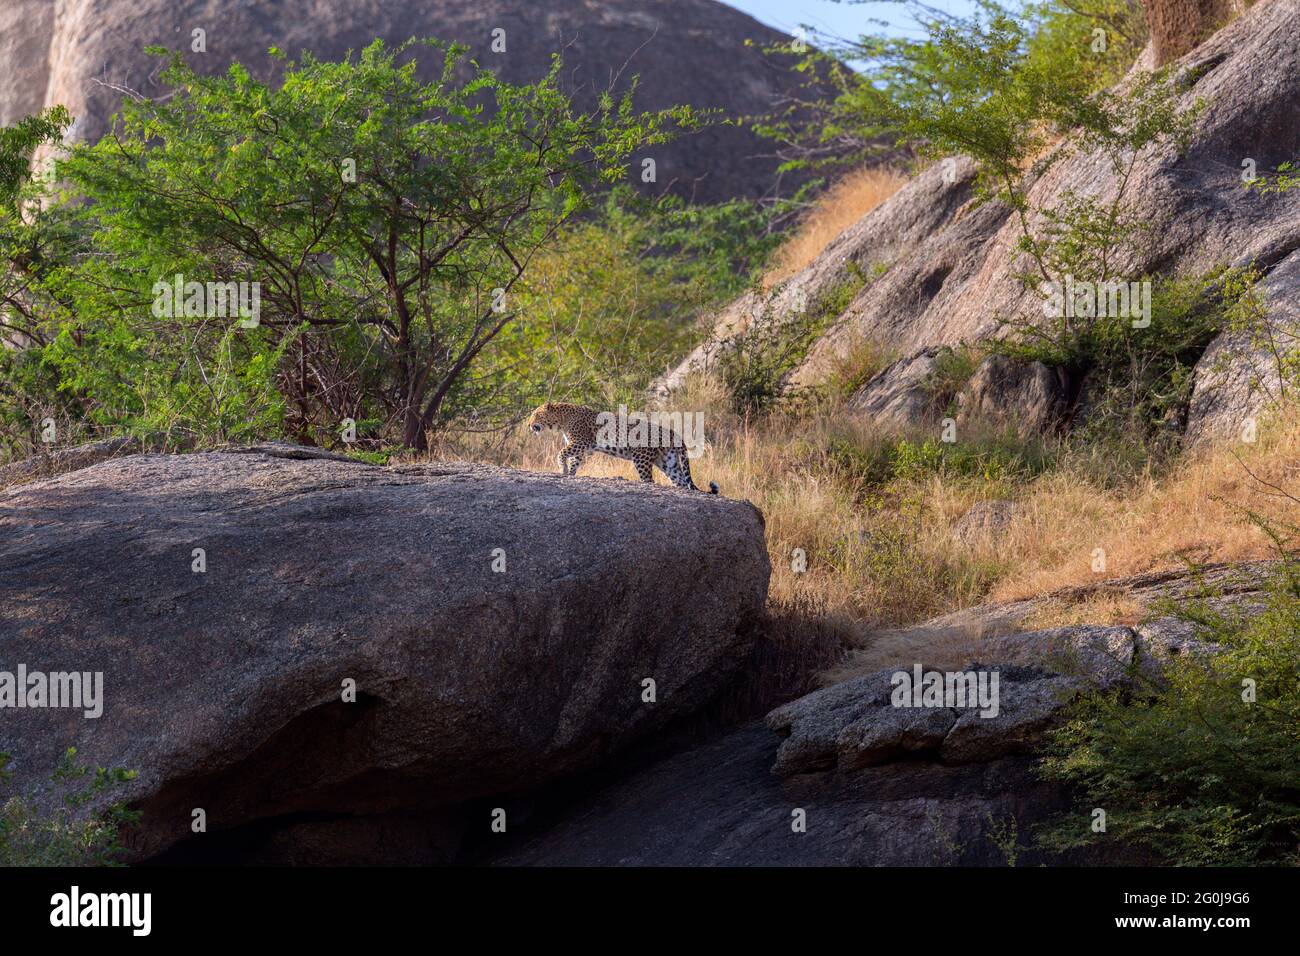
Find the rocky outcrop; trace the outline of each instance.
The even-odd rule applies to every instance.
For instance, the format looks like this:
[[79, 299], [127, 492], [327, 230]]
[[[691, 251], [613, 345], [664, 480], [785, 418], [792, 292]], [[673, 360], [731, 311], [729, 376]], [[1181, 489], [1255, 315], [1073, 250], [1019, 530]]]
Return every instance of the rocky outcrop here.
[[[1141, 625], [1075, 625], [1022, 632], [1019, 624], [1035, 609], [1022, 602], [1015, 605], [988, 605], [911, 628], [912, 660], [846, 679], [777, 708], [766, 717], [766, 727], [752, 726], [630, 770], [527, 825], [525, 834], [491, 859], [505, 865], [1004, 865], [1150, 861], [1048, 857], [1030, 844], [1033, 827], [1070, 807], [1068, 795], [1043, 780], [1033, 768], [1046, 733], [1063, 719], [1067, 705], [1080, 693], [1142, 679], [1157, 680], [1170, 657], [1214, 652], [1184, 620], [1159, 616]], [[1161, 572], [1104, 582], [1110, 589], [1125, 589], [1141, 600], [1189, 596], [1210, 588], [1219, 604], [1241, 606], [1259, 598], [1273, 563], [1204, 568], [1200, 574]], [[996, 714], [978, 705], [895, 706], [895, 673], [959, 669], [999, 676]], [[972, 660], [936, 660], [936, 640], [954, 628], [970, 632]]]
[[[959, 426], [976, 422], [997, 427], [1010, 427], [1023, 437], [1053, 431], [1063, 422], [1071, 405], [1066, 374], [1040, 362], [1022, 363], [997, 354], [983, 359], [955, 396]], [[947, 405], [937, 385], [938, 363], [948, 346], [933, 346], [891, 363], [867, 381], [849, 400], [847, 406], [870, 417], [872, 421], [887, 429], [915, 429], [935, 424]]]
[[931, 348], [892, 363], [868, 381], [849, 401], [849, 406], [868, 415], [884, 428], [900, 429], [919, 426], [937, 417], [938, 410], [930, 384], [942, 349]]
[[[732, 338], [747, 331], [755, 321], [780, 322], [807, 311], [817, 312], [823, 303], [834, 301], [850, 285], [857, 286], [854, 303], [883, 285], [891, 287], [910, 259], [936, 235], [979, 234], [1004, 218], [1004, 213], [993, 205], [971, 208], [976, 165], [963, 157], [938, 163], [918, 174], [889, 199], [836, 237], [810, 265], [764, 295], [750, 290], [721, 311], [712, 336], [650, 387], [661, 397], [680, 387], [691, 372], [708, 370]], [[931, 325], [915, 338], [904, 334], [916, 312], [921, 312], [934, 286], [923, 284], [894, 292], [900, 300], [893, 330], [899, 334], [871, 337], [908, 353], [936, 344], [954, 344], [962, 341], [962, 331], [955, 329], [952, 337], [934, 337]], [[806, 381], [812, 385], [821, 379], [815, 375]], [[846, 332], [844, 346], [851, 344]]]
[[0, 489], [85, 468], [97, 463], [138, 451], [140, 446], [138, 441], [128, 438], [111, 438], [62, 449], [51, 449], [47, 453], [4, 465], [0, 465]]
[[[538, 821], [534, 833], [495, 859], [509, 865], [1003, 865], [1011, 863], [1061, 863], [1030, 847], [1032, 827], [1068, 806], [1067, 796], [1035, 775], [1032, 755], [1074, 694], [1090, 686], [1109, 686], [1121, 678], [1135, 646], [1131, 629], [1082, 627], [1022, 635], [1016, 655], [1039, 663], [970, 664], [999, 674], [998, 714], [987, 717], [974, 708], [892, 706], [895, 668], [838, 683], [774, 710], [765, 721], [771, 733], [753, 726], [641, 768], [583, 798], [552, 821]], [[1068, 675], [1045, 662], [1068, 663]]]
[[[1189, 149], [1182, 156], [1171, 146], [1144, 153], [1133, 170], [1126, 192], [1133, 214], [1153, 226], [1149, 242], [1121, 265], [1125, 275], [1197, 275], [1222, 266], [1256, 266], [1269, 280], [1264, 308], [1272, 316], [1291, 307], [1287, 284], [1272, 277], [1300, 247], [1300, 190], [1267, 195], [1243, 186], [1243, 163], [1250, 159], [1261, 176], [1300, 155], [1300, 74], [1292, 66], [1300, 57], [1300, 0], [1267, 0], [1178, 61], [1183, 108], [1205, 101]], [[974, 202], [975, 166], [965, 159], [949, 159], [930, 166], [838, 238], [818, 259], [764, 299], [750, 296], [748, 314], [782, 322], [801, 299], [811, 303], [852, 267], [869, 278], [788, 379], [791, 389], [819, 384], [864, 340], [905, 355], [1006, 333], [1001, 322], [1041, 321], [1041, 298], [1022, 287], [1013, 253], [1020, 227], [1000, 204]], [[1065, 191], [1106, 200], [1118, 189], [1115, 175], [1101, 156], [1070, 153], [1054, 164], [1029, 186], [1030, 208], [1050, 207]], [[673, 388], [691, 368], [708, 368], [711, 345], [704, 345], [658, 383], [659, 390]], [[1193, 416], [1197, 433], [1214, 430], [1218, 416], [1210, 411]], [[1235, 432], [1241, 415], [1235, 407], [1227, 415]], [[1197, 369], [1202, 382], [1210, 373]]]
[[951, 766], [931, 761], [899, 761], [843, 772], [819, 772], [780, 777], [770, 772], [778, 740], [767, 728], [756, 724], [648, 765], [581, 798], [553, 820], [539, 820], [530, 833], [508, 847], [494, 849], [490, 862], [512, 866], [970, 866], [1033, 865], [1050, 861], [1029, 846], [1034, 825], [1067, 806], [1061, 793], [1035, 776], [1031, 757], [1009, 757], [990, 762]]
[[[9, 124], [48, 105], [64, 104], [77, 120], [76, 137], [93, 141], [105, 132], [127, 88], [151, 97], [166, 93], [156, 78], [157, 61], [142, 52], [151, 43], [183, 51], [189, 63], [201, 72], [222, 72], [235, 60], [245, 64], [258, 79], [273, 78], [277, 67], [266, 51], [275, 46], [294, 57], [304, 48], [331, 60], [365, 47], [378, 36], [393, 45], [414, 36], [461, 42], [479, 62], [512, 83], [538, 80], [548, 71], [553, 53], [564, 54], [563, 84], [587, 108], [609, 84], [624, 92], [638, 75], [637, 107], [653, 110], [679, 104], [721, 109], [731, 117], [768, 112], [777, 98], [794, 93], [801, 79], [762, 51], [788, 37], [715, 0], [599, 0], [553, 0], [544, 4], [518, 0], [440, 0], [436, 3], [413, 3], [408, 0], [281, 0], [275, 3], [250, 3], [237, 0], [5, 0], [0, 19], [0, 124]], [[678, 193], [713, 202], [739, 195], [760, 196], [771, 190], [777, 163], [763, 143], [740, 125], [717, 125], [701, 133], [648, 151], [657, 162], [657, 190], [671, 184]], [[206, 52], [193, 52], [195, 30], [202, 30]], [[439, 64], [422, 63], [422, 78], [429, 79]]]
[[[750, 504], [659, 486], [449, 464], [384, 468], [269, 446], [240, 454], [134, 455], [0, 492], [0, 672], [102, 674], [102, 716], [87, 718], [79, 708], [4, 709], [0, 749], [15, 754], [13, 786], [49, 802], [48, 774], [69, 745], [88, 763], [139, 770], [124, 794], [144, 817], [129, 839], [132, 860], [254, 833], [261, 835], [240, 857], [282, 862], [427, 862], [450, 857], [463, 833], [458, 807], [528, 790], [587, 767], [704, 706], [746, 660], [766, 597], [769, 568], [760, 513]], [[206, 811], [207, 834], [190, 834], [194, 809]]]
[[1059, 425], [1069, 406], [1069, 388], [1064, 373], [1041, 362], [1021, 363], [1000, 355], [993, 355], [984, 359], [957, 395], [958, 423], [976, 420], [1011, 426], [1022, 436], [1047, 432]]
[[818, 691], [768, 714], [767, 725], [784, 738], [772, 769], [778, 776], [837, 768], [851, 770], [924, 752], [947, 763], [981, 762], [1032, 750], [1074, 694], [1089, 687], [1106, 688], [1121, 680], [1136, 651], [1135, 635], [1129, 628], [1083, 626], [1048, 630], [1003, 638], [983, 649], [993, 663], [968, 662], [965, 670], [991, 678], [997, 674], [996, 707], [984, 708], [973, 699], [962, 706], [897, 706], [893, 700], [896, 673], [911, 676], [907, 669], [889, 668]]
[[1196, 367], [1185, 433], [1190, 443], [1212, 440], [1256, 440], [1261, 414], [1285, 395], [1283, 368], [1300, 363], [1300, 250], [1289, 255], [1269, 273], [1260, 288], [1267, 311], [1257, 332], [1227, 331], [1215, 340]]

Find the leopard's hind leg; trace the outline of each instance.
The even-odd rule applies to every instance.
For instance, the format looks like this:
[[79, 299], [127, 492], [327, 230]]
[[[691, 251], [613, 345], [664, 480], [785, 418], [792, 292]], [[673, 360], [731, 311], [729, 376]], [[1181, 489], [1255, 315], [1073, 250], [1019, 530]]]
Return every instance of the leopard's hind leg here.
[[[685, 450], [680, 448], [667, 448], [661, 453], [659, 463], [661, 469], [674, 485], [692, 490], [703, 491], [695, 485], [690, 471], [689, 460]], [[717, 494], [719, 490], [716, 483], [710, 482], [710, 493]]]

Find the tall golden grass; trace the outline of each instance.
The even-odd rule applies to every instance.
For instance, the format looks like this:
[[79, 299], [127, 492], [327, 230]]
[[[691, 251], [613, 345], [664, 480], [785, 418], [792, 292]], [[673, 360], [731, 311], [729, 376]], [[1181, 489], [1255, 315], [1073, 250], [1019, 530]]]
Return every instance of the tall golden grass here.
[[769, 289], [805, 268], [840, 234], [895, 193], [906, 181], [906, 176], [885, 167], [865, 167], [850, 172], [834, 183], [821, 195], [790, 237], [775, 253], [772, 267], [762, 280], [764, 288]]
[[[1117, 482], [1100, 457], [1057, 447], [1053, 467], [1026, 479], [933, 473], [869, 482], [843, 461], [899, 440], [841, 407], [821, 407], [745, 420], [727, 410], [719, 384], [697, 376], [678, 397], [673, 407], [704, 411], [709, 447], [691, 464], [697, 485], [716, 480], [727, 497], [749, 499], [763, 511], [773, 570], [770, 593], [774, 605], [817, 607], [851, 627], [875, 630], [906, 625], [979, 603], [1035, 597], [1060, 589], [1185, 564], [1255, 559], [1270, 554], [1270, 540], [1249, 515], [1300, 526], [1300, 506], [1269, 486], [1300, 490], [1300, 417], [1290, 413], [1262, 430], [1258, 442], [1194, 449], [1164, 473], [1144, 472]], [[478, 435], [443, 447], [443, 455], [553, 472], [560, 439], [552, 432], [539, 437], [520, 429], [487, 440]], [[975, 502], [992, 499], [1012, 500], [1016, 506], [1005, 529], [958, 529], [958, 523]], [[637, 480], [629, 463], [597, 454], [581, 472], [599, 478]], [[1108, 601], [1086, 609], [1099, 618], [1130, 621], [1141, 611], [1126, 601]]]

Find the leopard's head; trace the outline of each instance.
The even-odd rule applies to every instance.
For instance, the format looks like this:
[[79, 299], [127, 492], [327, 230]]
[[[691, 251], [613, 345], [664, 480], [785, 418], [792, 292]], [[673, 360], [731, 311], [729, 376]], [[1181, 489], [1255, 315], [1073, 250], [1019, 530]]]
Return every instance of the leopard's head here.
[[532, 414], [529, 421], [529, 429], [535, 433], [540, 433], [546, 428], [554, 428], [561, 424], [560, 409], [553, 403], [548, 402], [538, 407]]

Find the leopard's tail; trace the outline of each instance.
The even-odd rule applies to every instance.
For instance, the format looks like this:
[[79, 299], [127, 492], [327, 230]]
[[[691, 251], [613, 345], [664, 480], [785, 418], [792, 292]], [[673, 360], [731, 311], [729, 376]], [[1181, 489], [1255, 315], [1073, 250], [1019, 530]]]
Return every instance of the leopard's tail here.
[[[668, 467], [667, 473], [674, 484], [701, 492], [705, 490], [697, 486], [691, 473], [689, 455], [683, 451], [679, 455], [671, 451], [665, 463]], [[719, 494], [719, 487], [716, 482], [710, 481], [708, 493], [715, 495]]]

